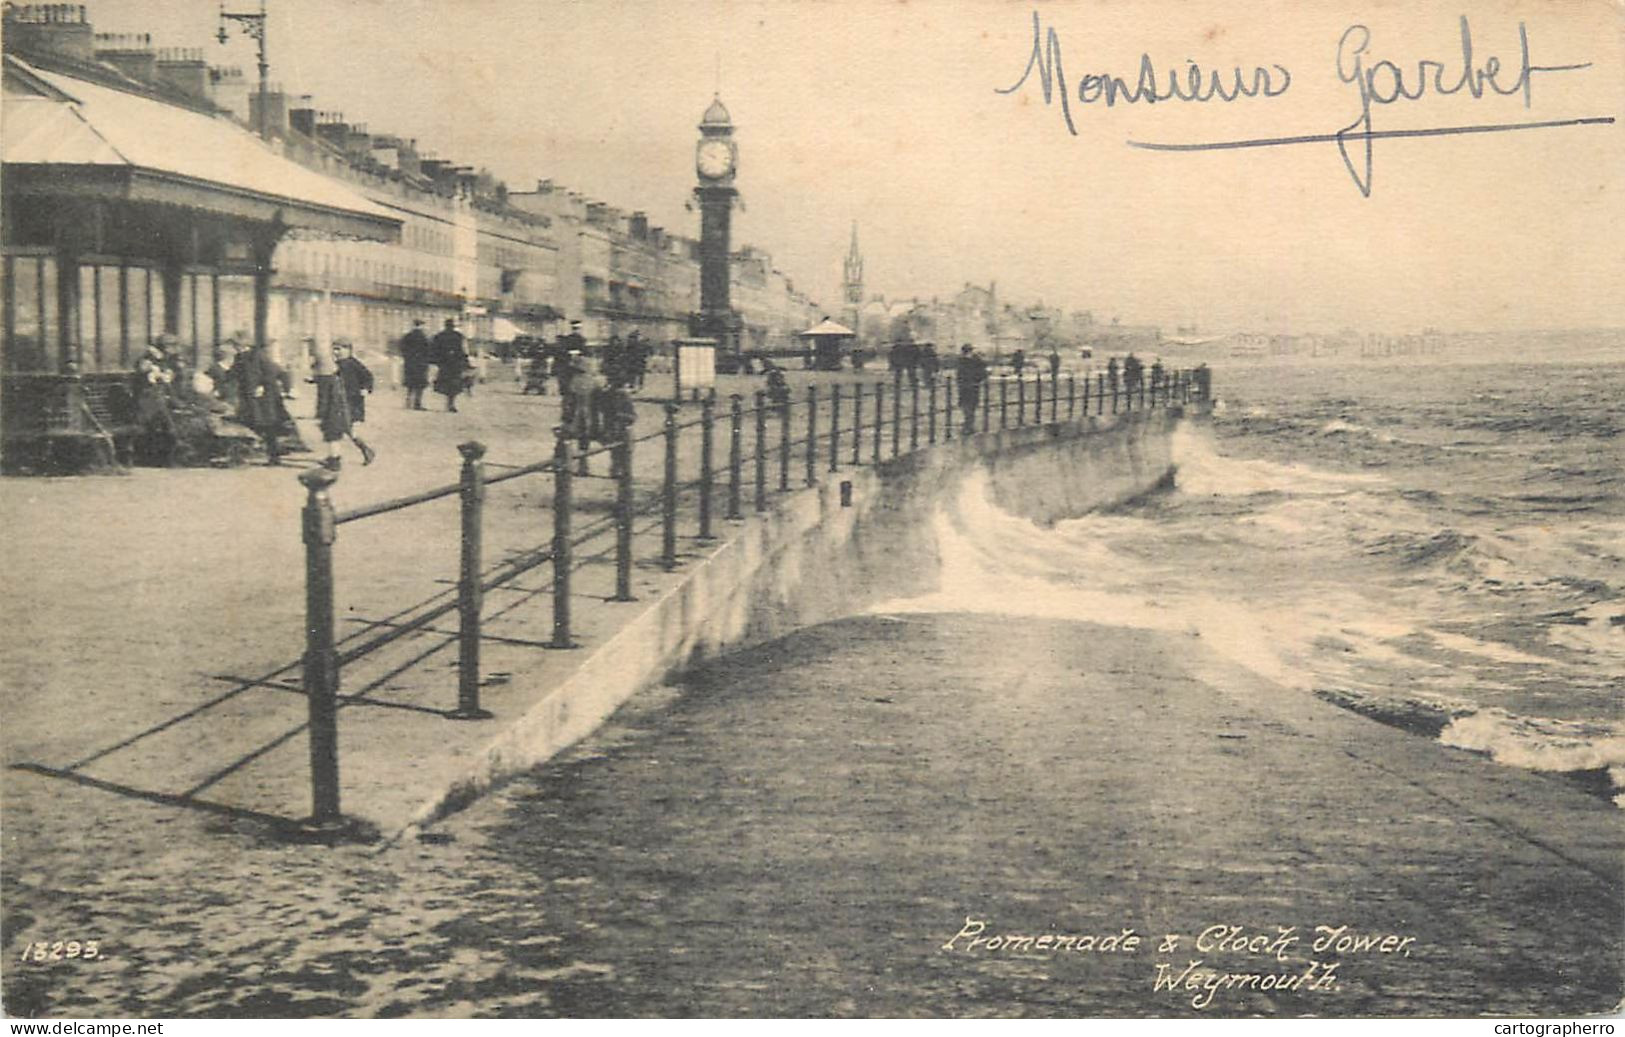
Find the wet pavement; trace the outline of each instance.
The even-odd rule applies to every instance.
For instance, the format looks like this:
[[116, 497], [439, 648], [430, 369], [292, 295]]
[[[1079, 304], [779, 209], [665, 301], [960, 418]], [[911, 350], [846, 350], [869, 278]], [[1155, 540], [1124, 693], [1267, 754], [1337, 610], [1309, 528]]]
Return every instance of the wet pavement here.
[[[590, 739], [441, 824], [430, 841], [385, 848], [294, 846], [268, 839], [254, 824], [136, 801], [60, 846], [28, 837], [88, 811], [96, 790], [68, 785], [7, 815], [6, 922], [5, 1008], [13, 1014], [574, 1016], [645, 1015], [895, 1016], [1579, 1014], [1611, 1010], [1621, 993], [1619, 812], [1556, 779], [1500, 767], [1309, 699], [1293, 700], [1203, 654], [1191, 639], [1067, 623], [952, 614], [844, 619], [723, 659], [674, 686], [640, 694]], [[1285, 978], [1337, 961], [1330, 983], [1259, 990], [1261, 979], [1221, 982], [1203, 1008], [1204, 984], [1158, 989], [1159, 967]], [[1301, 938], [1270, 954], [1195, 946], [1204, 930], [1223, 924], [1274, 937], [1287, 925]], [[1310, 947], [1316, 925], [1409, 939], [1404, 952]], [[98, 959], [17, 964], [21, 946], [56, 939], [100, 940]], [[986, 923], [979, 946], [959, 937], [968, 917]], [[1023, 941], [1046, 935], [1074, 938], [1061, 949]], [[1121, 931], [1132, 928], [1142, 942], [1124, 951]]]

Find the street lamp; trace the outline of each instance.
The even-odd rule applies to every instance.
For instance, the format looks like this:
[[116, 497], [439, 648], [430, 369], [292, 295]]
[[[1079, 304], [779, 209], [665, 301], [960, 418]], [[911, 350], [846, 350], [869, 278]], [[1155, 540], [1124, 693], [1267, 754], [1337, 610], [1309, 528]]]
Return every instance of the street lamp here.
[[230, 37], [226, 24], [228, 20], [236, 22], [245, 33], [257, 41], [259, 81], [259, 93], [258, 130], [263, 139], [269, 141], [267, 37], [267, 17], [264, 0], [260, 0], [259, 12], [226, 12], [222, 2], [219, 12], [219, 26], [217, 37], [220, 44], [225, 45]]

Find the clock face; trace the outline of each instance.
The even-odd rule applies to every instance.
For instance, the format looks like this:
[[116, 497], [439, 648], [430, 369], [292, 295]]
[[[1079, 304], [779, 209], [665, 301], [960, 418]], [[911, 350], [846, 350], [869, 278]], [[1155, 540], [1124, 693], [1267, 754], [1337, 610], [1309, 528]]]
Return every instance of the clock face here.
[[697, 150], [697, 169], [702, 176], [712, 179], [719, 179], [729, 174], [733, 168], [733, 150], [729, 143], [718, 139], [709, 139], [701, 142]]

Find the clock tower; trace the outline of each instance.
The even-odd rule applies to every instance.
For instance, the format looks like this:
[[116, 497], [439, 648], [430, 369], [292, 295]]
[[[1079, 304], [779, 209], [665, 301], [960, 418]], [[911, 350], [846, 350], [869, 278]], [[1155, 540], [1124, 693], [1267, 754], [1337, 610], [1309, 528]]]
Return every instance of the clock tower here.
[[694, 192], [701, 211], [700, 258], [700, 309], [691, 322], [694, 335], [717, 339], [720, 355], [737, 356], [739, 348], [739, 323], [732, 310], [730, 297], [731, 211], [738, 194], [734, 184], [738, 157], [731, 118], [717, 96], [706, 111], [698, 128], [701, 135], [696, 148], [696, 168], [698, 183]]

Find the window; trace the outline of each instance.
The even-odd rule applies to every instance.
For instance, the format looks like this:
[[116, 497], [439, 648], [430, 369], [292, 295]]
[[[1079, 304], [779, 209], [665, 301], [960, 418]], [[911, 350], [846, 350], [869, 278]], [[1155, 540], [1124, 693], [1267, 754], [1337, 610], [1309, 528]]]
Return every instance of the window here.
[[[55, 262], [50, 257], [6, 256], [5, 261], [5, 314], [7, 338], [5, 354], [6, 369], [13, 371], [43, 371], [55, 369], [54, 359], [47, 342], [50, 310], [55, 308], [48, 301], [55, 297]], [[47, 270], [50, 282], [47, 289]]]
[[125, 366], [131, 364], [135, 356], [141, 353], [154, 334], [150, 307], [150, 294], [153, 289], [150, 281], [157, 281], [156, 277], [149, 278], [149, 271], [142, 267], [127, 267], [125, 272], [127, 352], [120, 357]]
[[116, 266], [101, 266], [96, 268], [97, 275], [98, 343], [96, 369], [105, 370], [122, 368], [128, 365], [128, 346], [124, 334], [124, 301], [120, 283], [123, 268]]

